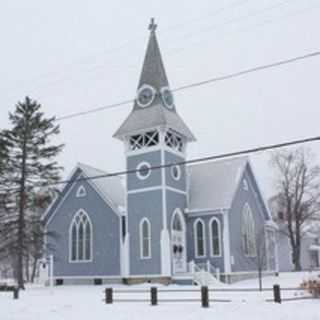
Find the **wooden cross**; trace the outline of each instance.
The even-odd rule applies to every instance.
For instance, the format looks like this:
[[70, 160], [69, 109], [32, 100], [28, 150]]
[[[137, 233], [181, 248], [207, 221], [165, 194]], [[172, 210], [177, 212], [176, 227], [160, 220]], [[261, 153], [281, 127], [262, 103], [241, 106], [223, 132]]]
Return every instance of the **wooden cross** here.
[[148, 29], [152, 32], [154, 32], [156, 30], [157, 26], [157, 24], [155, 24], [154, 18], [151, 18], [151, 19]]

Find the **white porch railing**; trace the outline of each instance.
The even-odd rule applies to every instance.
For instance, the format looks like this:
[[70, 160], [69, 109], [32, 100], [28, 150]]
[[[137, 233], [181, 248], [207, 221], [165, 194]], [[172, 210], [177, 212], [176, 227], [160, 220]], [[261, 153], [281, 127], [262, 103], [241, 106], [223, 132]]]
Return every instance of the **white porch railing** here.
[[203, 263], [196, 263], [192, 260], [188, 265], [188, 270], [193, 276], [194, 281], [198, 284], [201, 285], [214, 285], [218, 279], [219, 282], [220, 280], [220, 270], [212, 265], [209, 260], [207, 262]]

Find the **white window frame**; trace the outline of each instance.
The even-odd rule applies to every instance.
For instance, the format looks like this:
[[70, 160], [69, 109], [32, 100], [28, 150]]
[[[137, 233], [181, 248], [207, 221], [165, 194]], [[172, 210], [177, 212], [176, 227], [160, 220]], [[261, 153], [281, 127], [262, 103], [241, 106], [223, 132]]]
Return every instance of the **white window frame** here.
[[167, 103], [164, 97], [164, 95], [165, 91], [169, 91], [171, 94], [172, 95], [172, 93], [172, 92], [168, 86], [161, 88], [161, 97], [164, 104], [168, 109], [173, 110], [174, 106], [174, 101], [173, 96], [172, 97], [173, 101], [173, 103], [170, 105]]
[[80, 185], [77, 190], [76, 193], [76, 197], [80, 198], [81, 197], [85, 197], [87, 194], [85, 187], [82, 185]]
[[[181, 167], [178, 165], [174, 165], [172, 166], [171, 166], [170, 170], [171, 176], [175, 181], [179, 181], [181, 177]], [[177, 177], [174, 176], [174, 171], [175, 167], [177, 169], [177, 173], [178, 173]]]
[[[136, 168], [137, 172], [136, 170], [136, 176], [141, 180], [146, 180], [151, 174], [151, 167], [150, 163], [144, 161], [144, 162], [139, 163], [137, 167]], [[147, 174], [142, 176], [140, 171], [142, 166], [147, 166], [149, 170]]]
[[[69, 262], [72, 263], [85, 263], [92, 262], [93, 260], [93, 226], [90, 217], [87, 212], [83, 209], [81, 207], [74, 215], [69, 227]], [[78, 255], [78, 250], [79, 242], [78, 238], [79, 236], [78, 232], [79, 228], [79, 223], [77, 226], [77, 232], [76, 253], [76, 259], [74, 260], [72, 256], [73, 241], [72, 234], [73, 225], [76, 223], [76, 217], [81, 214], [81, 213], [85, 215], [87, 219], [88, 223], [90, 227], [90, 258], [88, 259], [83, 259], [79, 260]], [[85, 258], [85, 242], [84, 240], [83, 251], [83, 255]]]
[[[252, 210], [249, 204], [247, 203], [246, 202], [242, 209], [241, 216], [241, 238], [242, 248], [246, 257], [256, 257], [257, 255], [256, 240], [256, 229], [255, 222]], [[252, 245], [252, 251], [250, 251], [250, 241]], [[246, 246], [248, 247], [248, 251], [246, 251]], [[246, 235], [246, 238], [243, 237]], [[244, 242], [247, 241], [247, 243]]]
[[[141, 219], [139, 226], [140, 253], [140, 259], [144, 260], [149, 259], [151, 259], [152, 255], [151, 250], [151, 238], [152, 240], [151, 231], [151, 224], [149, 220], [145, 217]], [[143, 230], [143, 225], [146, 221], [148, 228], [148, 238], [147, 236], [148, 244], [148, 255], [146, 256], [143, 255], [143, 246], [145, 238], [144, 239]]]
[[[138, 89], [136, 99], [137, 104], [142, 108], [145, 108], [151, 105], [155, 98], [156, 94], [156, 90], [152, 86], [147, 84], [144, 84]], [[146, 104], [142, 104], [139, 100], [139, 96], [142, 91], [147, 88], [151, 90], [153, 95], [151, 100], [147, 103]]]
[[[221, 235], [221, 224], [219, 219], [215, 217], [212, 217], [209, 222], [210, 243], [210, 253], [211, 257], [221, 257], [222, 255]], [[213, 241], [212, 225], [214, 221], [217, 222], [218, 237], [219, 249], [219, 254], [214, 254]]]
[[[198, 258], [205, 258], [206, 256], [206, 234], [205, 225], [204, 221], [200, 218], [197, 218], [194, 222], [193, 226], [194, 232], [194, 239], [195, 257]], [[203, 255], [199, 255], [198, 244], [198, 239], [197, 224], [201, 222], [203, 234]]]

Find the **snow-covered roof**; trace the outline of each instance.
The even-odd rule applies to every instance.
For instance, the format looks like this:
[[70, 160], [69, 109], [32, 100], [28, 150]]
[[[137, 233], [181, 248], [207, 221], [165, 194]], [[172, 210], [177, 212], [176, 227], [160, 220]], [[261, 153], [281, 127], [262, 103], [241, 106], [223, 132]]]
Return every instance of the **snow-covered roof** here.
[[195, 137], [185, 123], [177, 113], [172, 111], [168, 110], [159, 103], [151, 107], [138, 110], [134, 110], [130, 113], [128, 117], [114, 135], [114, 137], [121, 139], [127, 135], [158, 127], [167, 127], [181, 134], [186, 137], [188, 141], [194, 141]]
[[189, 211], [201, 209], [221, 209], [230, 208], [232, 203], [233, 198], [245, 168], [245, 167], [248, 162], [248, 157], [241, 157], [232, 159], [207, 162], [188, 166], [188, 172], [190, 177], [189, 190]]
[[[121, 179], [121, 177], [117, 176], [110, 176], [96, 179], [91, 179], [90, 182], [101, 192], [103, 196], [112, 201], [112, 203], [118, 208], [123, 207], [125, 202], [124, 200], [125, 196], [124, 189]], [[90, 177], [98, 176], [107, 174], [107, 172], [101, 170], [82, 163], [79, 163], [77, 167], [81, 169], [85, 175], [85, 176]]]

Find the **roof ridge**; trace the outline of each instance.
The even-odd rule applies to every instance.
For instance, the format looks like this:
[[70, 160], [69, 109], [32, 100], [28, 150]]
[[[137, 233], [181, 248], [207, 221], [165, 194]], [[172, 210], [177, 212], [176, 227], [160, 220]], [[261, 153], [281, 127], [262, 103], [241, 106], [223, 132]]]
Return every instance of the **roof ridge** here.
[[92, 169], [96, 171], [98, 171], [104, 174], [108, 174], [109, 173], [105, 171], [92, 166], [93, 165], [89, 165], [81, 162], [78, 162], [77, 165], [77, 167], [82, 168], [87, 168]]
[[246, 162], [249, 162], [249, 157], [247, 156], [234, 156], [236, 157], [232, 157], [225, 159], [209, 159], [204, 161], [193, 163], [187, 164], [188, 167], [201, 165], [205, 164], [216, 163], [229, 162], [227, 161], [233, 162], [237, 160], [242, 160]]

